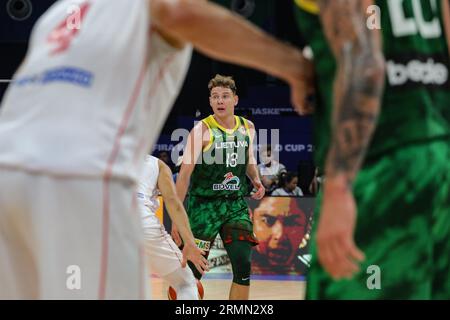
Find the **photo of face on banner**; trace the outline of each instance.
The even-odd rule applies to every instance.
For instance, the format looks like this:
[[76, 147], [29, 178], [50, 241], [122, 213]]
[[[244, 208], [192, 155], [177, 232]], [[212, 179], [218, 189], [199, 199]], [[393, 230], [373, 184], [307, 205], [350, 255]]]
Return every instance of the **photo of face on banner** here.
[[254, 232], [260, 244], [254, 248], [252, 262], [252, 274], [282, 274], [301, 275], [305, 273], [306, 265], [299, 260], [300, 248], [306, 246], [312, 210], [312, 206], [311, 199], [283, 197], [266, 197], [258, 203], [253, 203], [253, 214]]

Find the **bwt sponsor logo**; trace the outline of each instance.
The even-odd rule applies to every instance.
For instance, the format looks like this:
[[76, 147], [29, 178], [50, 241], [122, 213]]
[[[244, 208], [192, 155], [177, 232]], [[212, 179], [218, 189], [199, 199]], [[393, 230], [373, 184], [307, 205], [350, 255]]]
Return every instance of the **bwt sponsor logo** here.
[[17, 86], [23, 87], [30, 85], [47, 85], [52, 83], [63, 82], [83, 87], [91, 87], [93, 82], [94, 77], [93, 73], [88, 71], [72, 67], [61, 67], [45, 71], [40, 74], [30, 76], [26, 76], [19, 78], [13, 82]]
[[448, 70], [445, 64], [436, 62], [430, 57], [426, 62], [418, 60], [412, 60], [406, 63], [398, 63], [391, 60], [387, 61], [387, 74], [389, 82], [391, 86], [401, 86], [410, 83], [441, 86], [446, 84], [448, 80]]

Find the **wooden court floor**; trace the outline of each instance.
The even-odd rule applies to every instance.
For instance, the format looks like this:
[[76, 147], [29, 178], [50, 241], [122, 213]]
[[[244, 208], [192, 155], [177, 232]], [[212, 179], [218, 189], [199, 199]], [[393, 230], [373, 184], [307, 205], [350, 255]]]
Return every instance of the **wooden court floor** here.
[[[251, 281], [250, 294], [250, 300], [303, 300], [305, 295], [305, 290], [306, 282], [297, 280], [264, 280], [262, 276], [257, 278], [259, 279]], [[205, 292], [204, 300], [228, 300], [228, 295], [231, 283], [231, 279], [218, 279], [204, 278], [202, 282]], [[167, 292], [168, 284], [160, 278], [154, 276], [150, 279], [153, 300], [167, 300]]]

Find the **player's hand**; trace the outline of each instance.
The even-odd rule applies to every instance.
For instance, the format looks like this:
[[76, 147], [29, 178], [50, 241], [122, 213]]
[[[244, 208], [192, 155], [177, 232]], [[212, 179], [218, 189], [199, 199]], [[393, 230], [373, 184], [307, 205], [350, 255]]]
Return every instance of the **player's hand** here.
[[183, 256], [182, 267], [184, 268], [187, 264], [187, 260], [191, 261], [195, 266], [198, 271], [203, 275], [205, 271], [209, 271], [208, 262], [206, 258], [204, 257], [205, 253], [204, 251], [200, 249], [194, 244], [185, 244], [185, 245], [182, 252]]
[[359, 263], [365, 259], [363, 253], [356, 246], [354, 242], [354, 230], [356, 222], [356, 206], [352, 191], [343, 177], [337, 178], [330, 178], [325, 182], [323, 202], [317, 232], [317, 248], [319, 261], [326, 271], [336, 280], [344, 278], [350, 279], [353, 275], [359, 271]]
[[175, 224], [172, 224], [172, 226], [171, 235], [176, 245], [179, 247], [182, 245], [182, 240], [180, 235]]
[[252, 198], [256, 200], [259, 200], [263, 198], [265, 194], [265, 188], [263, 184], [262, 184], [260, 180], [254, 180], [256, 181], [252, 181], [252, 183], [254, 187], [257, 191], [252, 195]]
[[315, 97], [314, 72], [314, 68], [312, 60], [308, 59], [300, 52], [299, 62], [300, 70], [295, 77], [292, 78], [290, 82], [291, 92], [291, 101], [296, 112], [300, 115], [308, 115], [314, 113]]

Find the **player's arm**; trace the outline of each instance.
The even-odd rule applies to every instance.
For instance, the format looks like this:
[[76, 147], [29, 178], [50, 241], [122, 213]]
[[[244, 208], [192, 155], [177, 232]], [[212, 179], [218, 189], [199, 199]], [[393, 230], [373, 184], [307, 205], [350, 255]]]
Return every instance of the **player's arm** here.
[[159, 172], [158, 181], [158, 189], [160, 190], [170, 217], [173, 223], [175, 223], [183, 240], [185, 244], [195, 244], [194, 238], [190, 229], [189, 224], [188, 218], [183, 205], [179, 198], [178, 198], [173, 180], [172, 173], [169, 167], [165, 163], [158, 159]]
[[202, 272], [207, 269], [207, 260], [202, 255], [203, 251], [197, 248], [192, 232], [189, 225], [189, 221], [183, 205], [176, 193], [171, 170], [165, 163], [158, 159], [159, 173], [157, 185], [162, 195], [166, 207], [173, 224], [177, 226], [178, 231], [184, 242], [183, 254], [185, 259], [192, 261], [199, 271]]
[[215, 4], [197, 0], [151, 0], [151, 7], [152, 22], [160, 29], [176, 38], [192, 43], [197, 49], [213, 58], [254, 68], [280, 78], [291, 84], [292, 88], [293, 101], [298, 110], [302, 110], [306, 112], [304, 94], [309, 89], [313, 71], [304, 67], [305, 59], [300, 51], [289, 45], [281, 43], [244, 19], [220, 6]]
[[334, 88], [331, 149], [328, 154], [326, 165], [326, 175], [328, 180], [343, 181], [347, 186], [352, 184], [361, 165], [376, 125], [379, 112], [384, 80], [384, 59], [381, 47], [381, 36], [379, 30], [370, 30], [366, 24], [366, 9], [373, 4], [373, 0], [363, 0], [359, 1], [347, 0], [320, 0], [321, 20], [330, 46], [336, 59], [338, 68]]
[[[176, 191], [179, 199], [182, 203], [186, 196], [189, 187], [190, 181], [191, 176], [196, 164], [199, 157], [204, 147], [207, 143], [204, 138], [207, 133], [207, 129], [201, 120], [194, 128], [193, 128], [188, 137], [186, 146], [184, 151], [182, 163], [176, 182]], [[180, 246], [182, 242], [180, 237], [176, 226], [172, 225], [171, 235], [174, 240], [176, 244]]]
[[356, 205], [352, 190], [352, 184], [359, 170], [375, 128], [379, 112], [384, 82], [384, 59], [381, 49], [381, 40], [380, 31], [367, 29], [367, 7], [373, 4], [373, 0], [320, 0], [320, 17], [328, 41], [337, 63], [337, 72], [334, 83], [334, 90], [331, 143], [326, 161], [323, 203], [316, 236], [319, 261], [331, 276], [337, 279], [345, 277], [349, 278], [360, 269], [358, 263], [365, 257], [354, 242], [354, 230], [356, 223]]
[[179, 199], [182, 201], [185, 199], [190, 182], [190, 178], [194, 169], [198, 159], [203, 149], [207, 144], [210, 139], [205, 137], [208, 133], [208, 130], [205, 124], [201, 120], [191, 131], [187, 139], [187, 143], [183, 154], [183, 158], [178, 177], [176, 183], [176, 188]]
[[262, 183], [260, 178], [256, 160], [254, 147], [253, 142], [256, 135], [256, 130], [254, 124], [250, 121], [247, 120], [249, 128], [250, 140], [250, 144], [248, 150], [248, 159], [249, 159], [246, 170], [246, 174], [250, 179], [253, 185], [257, 189], [256, 193], [252, 197], [255, 199], [259, 200], [264, 197], [265, 191], [264, 185]]

